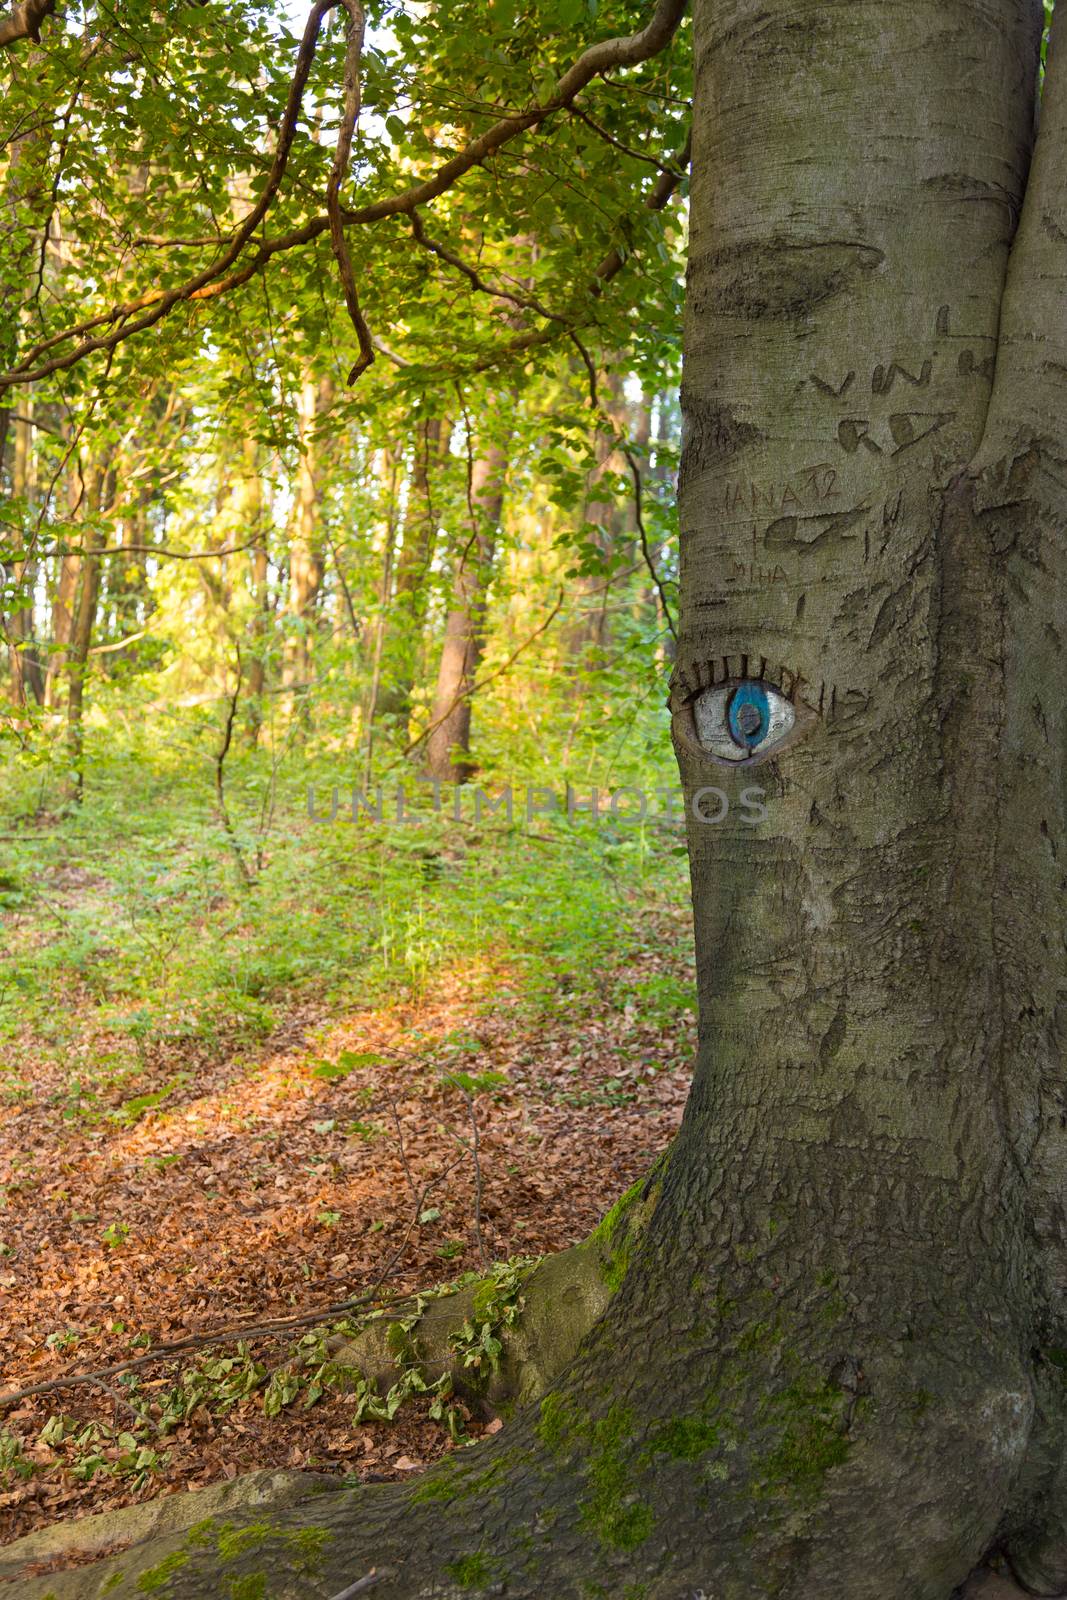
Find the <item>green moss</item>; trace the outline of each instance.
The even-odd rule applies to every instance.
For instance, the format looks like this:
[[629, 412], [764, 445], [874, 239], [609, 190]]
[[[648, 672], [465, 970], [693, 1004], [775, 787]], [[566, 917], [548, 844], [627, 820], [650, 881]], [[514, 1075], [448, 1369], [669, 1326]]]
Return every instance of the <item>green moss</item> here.
[[591, 1491], [580, 1503], [581, 1519], [603, 1543], [625, 1550], [634, 1549], [648, 1537], [652, 1530], [654, 1519], [651, 1508], [640, 1501], [632, 1491], [634, 1461], [630, 1446], [633, 1433], [633, 1416], [627, 1409], [616, 1405], [602, 1418], [592, 1423], [587, 1475]]
[[487, 1496], [508, 1473], [510, 1461], [503, 1457], [481, 1471], [466, 1471], [464, 1465], [454, 1459], [443, 1462], [425, 1477], [410, 1498], [416, 1503], [438, 1503], [460, 1502], [479, 1496]]
[[564, 1454], [571, 1449], [582, 1431], [579, 1415], [572, 1403], [559, 1395], [551, 1393], [542, 1400], [540, 1408], [540, 1418], [535, 1430], [542, 1443], [556, 1456]]
[[188, 1549], [211, 1546], [214, 1542], [216, 1524], [209, 1518], [192, 1525], [187, 1532], [184, 1546]]
[[486, 1588], [492, 1579], [492, 1570], [489, 1562], [484, 1555], [479, 1552], [459, 1559], [447, 1565], [446, 1570], [459, 1586], [465, 1588]]
[[610, 1245], [613, 1236], [624, 1214], [638, 1199], [646, 1179], [640, 1179], [616, 1201], [593, 1231], [592, 1238], [606, 1245]]
[[721, 1431], [717, 1421], [713, 1421], [701, 1415], [674, 1418], [653, 1437], [647, 1454], [662, 1452], [676, 1459], [693, 1461], [710, 1452], [718, 1449], [721, 1443]]
[[921, 1388], [913, 1392], [910, 1398], [910, 1408], [916, 1420], [924, 1416], [935, 1398], [929, 1390]]
[[124, 1569], [116, 1569], [104, 1582], [100, 1590], [100, 1595], [106, 1595], [116, 1588], [122, 1583], [124, 1576]]
[[291, 1555], [298, 1570], [309, 1575], [315, 1572], [322, 1564], [324, 1550], [330, 1536], [327, 1529], [314, 1527], [305, 1527], [284, 1535], [284, 1544]]
[[427, 1473], [415, 1489], [411, 1497], [413, 1503], [447, 1502], [454, 1499], [457, 1487], [454, 1463], [449, 1461]]
[[646, 1180], [642, 1179], [625, 1192], [611, 1208], [593, 1232], [592, 1238], [598, 1249], [600, 1275], [614, 1294], [620, 1288], [629, 1266], [634, 1237], [629, 1229], [623, 1231], [622, 1224], [628, 1212], [639, 1200]]
[[620, 1549], [633, 1549], [648, 1537], [654, 1522], [652, 1510], [631, 1491], [635, 1469], [646, 1457], [636, 1457], [633, 1449], [634, 1423], [632, 1413], [616, 1404], [600, 1419], [584, 1419], [572, 1402], [553, 1393], [544, 1398], [536, 1431], [543, 1444], [557, 1457], [583, 1450], [588, 1491], [579, 1504], [582, 1521], [604, 1543]]
[[224, 1524], [217, 1530], [216, 1547], [220, 1559], [227, 1562], [235, 1560], [247, 1552], [263, 1545], [274, 1534], [270, 1524], [265, 1522], [256, 1522], [241, 1528], [234, 1528], [232, 1524]]
[[783, 1334], [780, 1325], [775, 1321], [756, 1321], [751, 1324], [738, 1336], [736, 1348], [739, 1354], [768, 1353], [782, 1342]]
[[146, 1594], [158, 1592], [164, 1588], [172, 1575], [182, 1568], [190, 1559], [184, 1551], [174, 1551], [156, 1566], [145, 1571], [138, 1577], [136, 1586], [139, 1591]]
[[756, 1463], [755, 1486], [758, 1495], [788, 1495], [795, 1499], [809, 1500], [817, 1496], [827, 1472], [845, 1461], [849, 1450], [849, 1440], [843, 1428], [844, 1393], [831, 1384], [797, 1382], [768, 1400], [760, 1410], [781, 1429], [776, 1444]]
[[228, 1591], [229, 1600], [266, 1600], [266, 1576], [262, 1573], [254, 1573], [241, 1576], [233, 1576], [228, 1581]]

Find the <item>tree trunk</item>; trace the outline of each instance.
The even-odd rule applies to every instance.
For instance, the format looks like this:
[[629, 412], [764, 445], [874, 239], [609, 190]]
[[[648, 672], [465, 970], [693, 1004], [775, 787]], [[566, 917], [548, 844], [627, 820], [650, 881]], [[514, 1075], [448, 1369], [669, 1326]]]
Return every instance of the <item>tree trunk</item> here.
[[426, 744], [426, 772], [430, 777], [447, 782], [466, 782], [475, 768], [456, 757], [469, 755], [473, 689], [484, 646], [486, 602], [502, 509], [507, 457], [500, 445], [489, 445], [473, 465], [470, 484], [472, 523], [469, 540], [459, 554], [453, 585], [453, 599], [447, 617], [435, 696], [430, 717], [431, 732]]
[[255, 438], [250, 435], [244, 439], [242, 447], [242, 474], [236, 509], [240, 543], [254, 537], [255, 543], [249, 554], [249, 573], [253, 611], [249, 628], [251, 648], [246, 660], [247, 693], [246, 698], [246, 739], [251, 746], [258, 743], [263, 720], [263, 697], [266, 685], [266, 655], [268, 646], [269, 612], [267, 530], [263, 513], [263, 493], [259, 462], [259, 448]]
[[[588, 526], [582, 538], [596, 547], [602, 559], [617, 555], [619, 543], [629, 534], [627, 509], [613, 493], [601, 499], [604, 477], [622, 470], [625, 465], [617, 449], [618, 434], [627, 435], [629, 423], [621, 376], [614, 357], [612, 367], [603, 380], [605, 408], [613, 427], [598, 430], [594, 447], [596, 465], [590, 475], [583, 520]], [[575, 579], [572, 594], [576, 613], [564, 633], [565, 648], [575, 669], [600, 665], [609, 642], [608, 610], [612, 579], [599, 569], [581, 574]]]
[[399, 454], [391, 447], [381, 453], [380, 484], [385, 509], [381, 575], [371, 654], [371, 674], [362, 721], [365, 736], [364, 757], [364, 783], [369, 788], [372, 776], [375, 723], [379, 703], [385, 630], [392, 591], [394, 553], [399, 519], [397, 496], [399, 465]]
[[331, 407], [333, 396], [332, 378], [317, 379], [305, 373], [299, 401], [299, 425], [300, 453], [289, 565], [290, 573], [290, 612], [293, 630], [287, 643], [284, 681], [293, 691], [290, 710], [298, 705], [304, 714], [307, 710], [307, 693], [311, 678], [311, 655], [309, 643], [315, 606], [323, 575], [322, 541], [318, 524], [321, 514], [322, 441], [317, 436], [320, 417]]
[[[81, 554], [69, 554], [59, 557], [59, 570], [52, 599], [52, 635], [44, 688], [44, 703], [47, 709], [56, 708], [61, 703], [63, 685], [66, 675], [67, 653], [71, 641], [82, 560]], [[77, 515], [84, 493], [79, 469], [76, 462], [68, 481], [68, 491], [71, 521]]]
[[67, 745], [69, 765], [68, 796], [79, 802], [84, 786], [83, 758], [84, 738], [84, 689], [100, 584], [100, 557], [95, 553], [104, 543], [98, 515], [104, 508], [100, 503], [106, 494], [105, 486], [112, 475], [99, 467], [93, 471], [87, 502], [88, 515], [84, 535], [84, 552], [80, 559], [80, 579], [73, 615], [66, 665], [68, 683], [67, 702]]
[[[119, 1565], [115, 1596], [133, 1596], [147, 1565], [177, 1555], [167, 1595], [307, 1595], [306, 1551], [316, 1548], [315, 1593], [328, 1597], [375, 1572], [374, 1600], [480, 1593], [671, 1600], [948, 1600], [990, 1549], [1006, 1548], [1033, 1594], [1067, 1589], [1062, 1351], [1067, 1339], [1064, 853], [1067, 849], [1067, 707], [1062, 690], [1067, 618], [1067, 318], [1067, 7], [1055, 24], [1038, 156], [1028, 182], [1042, 6], [1021, 0], [801, 5], [792, 0], [697, 0], [692, 223], [685, 354], [680, 646], [672, 690], [676, 748], [686, 790], [698, 956], [700, 1052], [683, 1126], [668, 1158], [629, 1199], [648, 1219], [611, 1269], [615, 1295], [549, 1393], [493, 1439], [408, 1485], [325, 1493], [270, 1518], [224, 1566], [207, 1538], [155, 1543], [88, 1570], [43, 1578], [26, 1593], [95, 1594]], [[765, 791], [766, 820], [754, 826], [736, 802], [751, 787]]]
[[[12, 614], [9, 632], [9, 656], [11, 699], [14, 704], [21, 706], [27, 704], [27, 688], [37, 704], [43, 700], [44, 682], [36, 646], [34, 620], [38, 562], [34, 557], [16, 563], [14, 574], [19, 592], [25, 603]], [[15, 422], [15, 445], [12, 481], [13, 494], [29, 510], [34, 503], [36, 478], [33, 432], [33, 396], [28, 393], [23, 403], [25, 416]]]
[[395, 569], [395, 581], [381, 672], [381, 686], [377, 698], [379, 711], [397, 716], [406, 715], [416, 677], [423, 622], [426, 614], [428, 580], [437, 540], [439, 514], [434, 495], [435, 470], [447, 451], [449, 430], [440, 417], [431, 417], [421, 422], [417, 430], [401, 548]]

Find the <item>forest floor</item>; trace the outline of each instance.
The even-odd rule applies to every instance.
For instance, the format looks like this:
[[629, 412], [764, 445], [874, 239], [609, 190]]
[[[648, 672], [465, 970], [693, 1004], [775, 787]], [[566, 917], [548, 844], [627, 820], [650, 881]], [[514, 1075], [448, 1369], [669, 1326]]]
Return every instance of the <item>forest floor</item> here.
[[[425, 1290], [496, 1262], [555, 1251], [581, 1239], [674, 1135], [688, 1088], [692, 1046], [690, 917], [677, 895], [625, 884], [626, 931], [614, 930], [602, 904], [587, 907], [593, 933], [577, 958], [597, 964], [577, 974], [531, 962], [514, 934], [448, 953], [414, 985], [386, 986], [361, 1006], [295, 988], [272, 1000], [269, 1030], [249, 1044], [247, 1030], [217, 1025], [202, 1036], [145, 1027], [134, 1039], [72, 970], [61, 970], [66, 1018], [60, 1048], [41, 1008], [7, 1029], [0, 1083], [0, 1544], [45, 1524], [266, 1467], [304, 1468], [367, 1479], [402, 1477], [495, 1425], [457, 1408], [442, 1418], [430, 1395], [405, 1401], [391, 1421], [371, 1420], [342, 1388], [286, 1387], [273, 1380], [309, 1327], [256, 1334], [259, 1323], [314, 1314], [321, 1328], [343, 1326], [350, 1298]], [[13, 1391], [142, 1356], [147, 1349], [219, 1332], [233, 1337], [154, 1360], [130, 1373], [3, 1402]], [[62, 912], [85, 888], [70, 866], [54, 870], [47, 903]], [[31, 921], [15, 899], [14, 944], [27, 943]]]

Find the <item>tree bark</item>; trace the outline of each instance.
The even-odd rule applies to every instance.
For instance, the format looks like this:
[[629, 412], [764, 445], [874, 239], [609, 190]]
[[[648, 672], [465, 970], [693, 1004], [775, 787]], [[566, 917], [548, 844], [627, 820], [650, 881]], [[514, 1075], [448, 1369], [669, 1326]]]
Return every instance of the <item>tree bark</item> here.
[[95, 553], [104, 542], [98, 519], [104, 508], [101, 502], [106, 496], [105, 486], [112, 475], [102, 468], [96, 468], [92, 472], [87, 498], [88, 515], [84, 535], [84, 552], [79, 559], [79, 581], [65, 663], [67, 680], [67, 747], [70, 773], [67, 785], [68, 797], [79, 802], [84, 786], [84, 689], [100, 584], [100, 557]]
[[423, 624], [426, 612], [429, 574], [436, 547], [439, 519], [434, 490], [435, 473], [448, 449], [449, 428], [439, 416], [424, 419], [417, 428], [401, 548], [395, 567], [395, 580], [382, 665], [381, 685], [377, 700], [379, 711], [397, 716], [406, 715], [416, 678]]
[[362, 721], [365, 738], [363, 762], [365, 783], [369, 789], [372, 777], [375, 724], [379, 705], [385, 632], [392, 591], [394, 557], [399, 518], [397, 491], [400, 465], [399, 452], [390, 447], [381, 452], [380, 479], [381, 497], [384, 503], [384, 531], [381, 572], [371, 654], [371, 674]]
[[251, 537], [256, 541], [249, 555], [249, 570], [252, 610], [250, 629], [251, 648], [245, 663], [247, 682], [246, 709], [246, 740], [252, 746], [258, 743], [263, 720], [263, 697], [266, 685], [268, 640], [270, 615], [269, 606], [267, 533], [263, 511], [263, 491], [259, 460], [259, 448], [255, 438], [248, 434], [242, 443], [242, 473], [236, 508], [240, 543]]
[[322, 512], [321, 500], [322, 444], [317, 435], [320, 419], [333, 402], [333, 384], [330, 378], [317, 379], [305, 373], [299, 400], [299, 429], [300, 451], [292, 537], [290, 548], [290, 612], [293, 630], [287, 643], [284, 682], [294, 691], [290, 709], [307, 710], [306, 697], [311, 678], [311, 655], [309, 643], [315, 606], [323, 576], [322, 541], [318, 525]]
[[[1039, 152], [1028, 189], [1042, 7], [1027, 0], [797, 5], [794, 0], [697, 0], [692, 216], [685, 351], [680, 644], [672, 688], [675, 741], [686, 791], [698, 961], [700, 1050], [684, 1123], [669, 1156], [626, 1200], [648, 1218], [611, 1270], [615, 1295], [547, 1395], [489, 1442], [412, 1484], [325, 1494], [273, 1517], [230, 1562], [206, 1544], [151, 1546], [152, 1560], [178, 1556], [166, 1593], [185, 1599], [259, 1581], [262, 1596], [333, 1595], [373, 1572], [375, 1600], [484, 1593], [647, 1600], [949, 1600], [982, 1556], [1005, 1546], [1030, 1592], [1054, 1596], [1067, 1587], [1062, 1350], [1067, 1341], [1064, 853], [1067, 849], [1067, 709], [1061, 689], [1067, 621], [1067, 326], [1067, 10], [1055, 22]], [[148, 1557], [139, 1550], [26, 1591], [90, 1595], [121, 1565], [115, 1596], [134, 1595]], [[766, 819], [754, 827], [736, 802], [748, 787], [764, 790]], [[310, 1583], [300, 1563], [313, 1544], [319, 1561]]]
[[[589, 476], [588, 493], [583, 520], [590, 530], [583, 535], [606, 559], [617, 554], [619, 544], [629, 533], [627, 508], [613, 495], [599, 499], [605, 475], [619, 471], [624, 464], [617, 450], [617, 436], [628, 432], [629, 420], [616, 356], [603, 382], [606, 393], [605, 409], [613, 427], [598, 430], [594, 446], [595, 466]], [[575, 579], [572, 594], [576, 613], [565, 631], [565, 647], [577, 672], [599, 665], [609, 642], [608, 608], [612, 581], [599, 570], [581, 574]]]
[[[16, 563], [14, 575], [20, 592], [27, 602], [12, 615], [9, 631], [9, 657], [11, 700], [20, 706], [27, 704], [27, 687], [37, 705], [43, 700], [44, 682], [35, 639], [35, 598], [38, 564], [34, 557]], [[32, 507], [36, 488], [36, 478], [32, 421], [33, 411], [33, 396], [28, 394], [24, 403], [26, 415], [15, 422], [15, 447], [12, 480], [13, 492], [28, 510]]]
[[469, 755], [473, 689], [484, 646], [486, 603], [503, 503], [507, 456], [503, 447], [491, 443], [473, 464], [470, 482], [471, 529], [469, 537], [458, 557], [430, 720], [431, 732], [426, 743], [426, 772], [429, 777], [448, 782], [466, 782], [475, 769], [470, 763], [459, 758]]

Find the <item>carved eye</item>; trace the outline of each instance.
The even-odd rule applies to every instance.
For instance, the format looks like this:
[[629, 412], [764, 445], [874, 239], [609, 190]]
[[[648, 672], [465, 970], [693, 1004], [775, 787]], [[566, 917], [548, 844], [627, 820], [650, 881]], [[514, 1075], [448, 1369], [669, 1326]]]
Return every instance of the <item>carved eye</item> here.
[[752, 762], [772, 752], [794, 729], [797, 720], [795, 707], [780, 691], [762, 681], [747, 679], [706, 689], [693, 701], [692, 710], [697, 740], [702, 748], [721, 760], [735, 763]]

